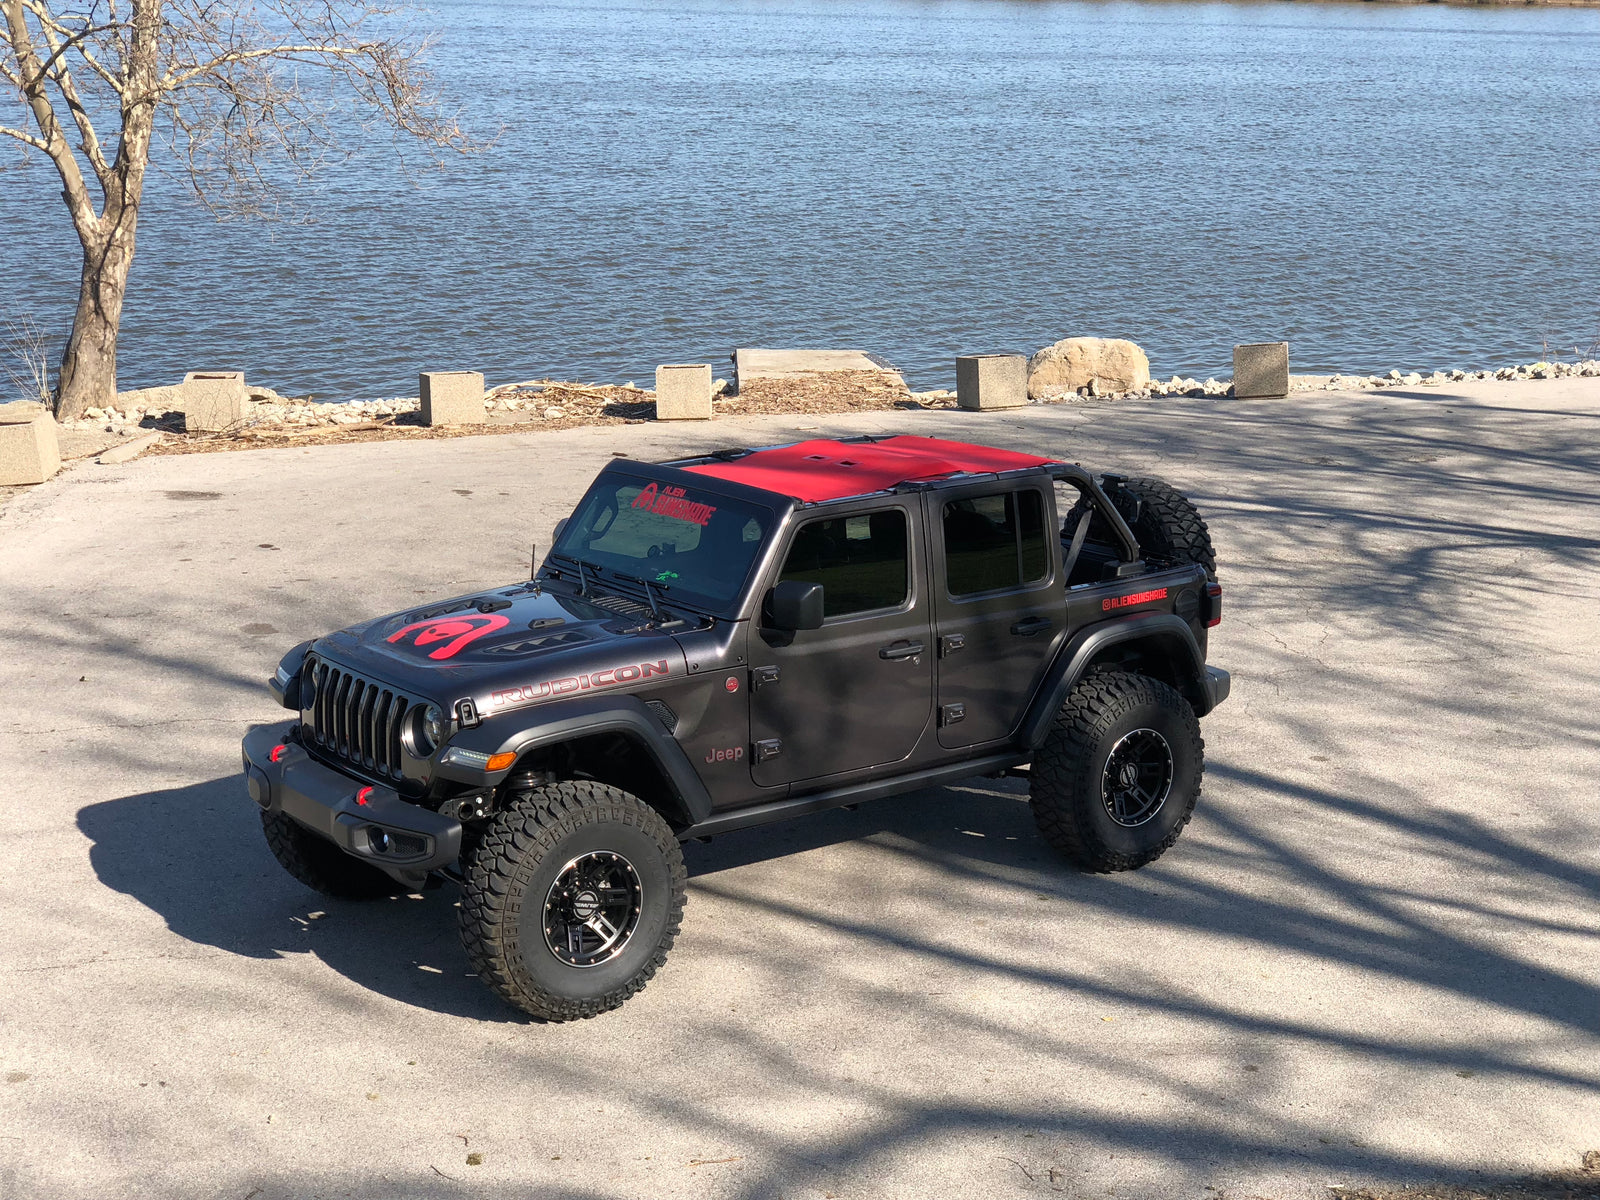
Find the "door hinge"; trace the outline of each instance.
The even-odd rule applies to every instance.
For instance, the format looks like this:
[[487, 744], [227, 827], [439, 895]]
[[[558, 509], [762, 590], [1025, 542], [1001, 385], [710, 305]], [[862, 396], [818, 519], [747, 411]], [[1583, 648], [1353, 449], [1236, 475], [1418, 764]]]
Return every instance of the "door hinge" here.
[[765, 762], [774, 759], [782, 753], [782, 744], [780, 739], [769, 739], [755, 742], [754, 746], [756, 762]]
[[965, 703], [953, 703], [942, 706], [940, 713], [940, 726], [949, 726], [961, 722], [966, 716]]
[[965, 635], [955, 634], [940, 636], [939, 643], [939, 657], [944, 658], [965, 647]]
[[764, 686], [779, 683], [781, 676], [780, 668], [776, 666], [764, 666], [752, 668], [751, 673], [751, 682], [752, 690], [758, 690]]

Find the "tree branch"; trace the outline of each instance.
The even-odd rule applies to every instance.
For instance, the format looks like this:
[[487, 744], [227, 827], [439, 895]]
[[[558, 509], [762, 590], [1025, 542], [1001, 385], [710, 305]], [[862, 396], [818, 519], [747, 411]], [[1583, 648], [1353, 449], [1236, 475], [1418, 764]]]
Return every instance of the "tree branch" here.
[[[39, 69], [39, 74], [48, 76], [51, 69], [67, 50], [76, 48], [79, 54], [93, 65], [97, 66], [91, 53], [78, 44], [95, 34], [118, 28], [115, 23], [97, 27], [86, 26], [80, 31], [72, 32], [57, 22], [41, 16], [36, 5], [29, 0], [23, 1], [40, 21], [41, 27], [53, 52]], [[105, 74], [108, 83], [120, 92], [122, 85], [111, 76]], [[58, 41], [57, 34], [65, 34], [65, 40]]]
[[98, 137], [88, 112], [80, 97], [66, 62], [60, 62], [53, 75], [49, 75], [51, 64], [59, 61], [63, 53], [77, 41], [96, 31], [87, 26], [80, 36], [62, 41], [52, 27], [55, 22], [40, 21], [46, 40], [54, 51], [51, 58], [41, 69], [57, 85], [79, 130], [82, 148], [104, 192], [110, 187], [110, 169], [104, 157]]
[[[71, 28], [54, 18], [41, 0], [23, 0], [24, 5], [39, 23], [54, 50], [58, 44], [52, 33], [70, 39], [69, 43], [100, 78], [120, 96], [123, 89], [122, 80], [102, 64], [92, 51], [78, 39], [86, 40], [92, 34], [125, 28], [125, 23], [114, 19], [108, 24], [95, 28], [87, 28], [88, 17], [83, 18], [86, 28], [75, 33]], [[67, 47], [63, 45], [52, 57], [52, 61]], [[51, 64], [45, 63], [46, 70]]]
[[44, 140], [29, 134], [24, 131], [0, 125], [0, 135], [5, 135], [16, 139], [35, 149], [48, 153], [50, 147]]
[[324, 45], [283, 45], [246, 50], [233, 51], [220, 55], [205, 63], [190, 65], [179, 74], [169, 73], [163, 81], [165, 87], [174, 88], [182, 85], [197, 77], [212, 75], [220, 67], [266, 58], [279, 58], [289, 61], [303, 61], [297, 56], [306, 55], [322, 56], [335, 59], [352, 59], [370, 56], [383, 47], [381, 42], [350, 46]]
[[44, 76], [40, 69], [39, 57], [26, 24], [22, 0], [0, 0], [0, 11], [5, 17], [7, 34], [23, 80], [22, 91], [40, 132], [42, 143], [40, 147], [52, 160], [64, 184], [64, 196], [80, 238], [87, 244], [95, 234], [97, 220], [81, 169], [63, 134], [61, 126], [43, 86]]

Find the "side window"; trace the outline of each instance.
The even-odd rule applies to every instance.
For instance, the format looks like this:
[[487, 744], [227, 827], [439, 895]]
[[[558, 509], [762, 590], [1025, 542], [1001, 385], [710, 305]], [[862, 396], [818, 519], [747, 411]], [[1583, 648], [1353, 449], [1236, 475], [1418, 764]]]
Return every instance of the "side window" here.
[[1042, 494], [1034, 489], [962, 498], [945, 503], [943, 517], [947, 589], [953, 597], [1014, 588], [1044, 579], [1051, 568]]
[[824, 614], [827, 618], [901, 606], [910, 595], [906, 513], [898, 508], [854, 516], [811, 521], [798, 530], [779, 579], [821, 583], [824, 589]]

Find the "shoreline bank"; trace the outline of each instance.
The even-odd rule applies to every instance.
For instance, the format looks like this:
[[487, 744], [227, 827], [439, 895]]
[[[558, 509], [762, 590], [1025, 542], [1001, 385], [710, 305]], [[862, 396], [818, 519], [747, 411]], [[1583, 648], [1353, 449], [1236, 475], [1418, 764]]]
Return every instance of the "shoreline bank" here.
[[[249, 414], [240, 424], [217, 433], [184, 433], [183, 414], [161, 403], [172, 389], [156, 388], [120, 393], [118, 407], [90, 410], [83, 418], [60, 425], [62, 434], [87, 446], [138, 437], [158, 432], [163, 437], [146, 452], [160, 454], [213, 452], [281, 445], [314, 445], [402, 437], [441, 438], [561, 429], [584, 425], [644, 423], [655, 419], [655, 392], [632, 384], [599, 384], [542, 379], [499, 385], [485, 392], [485, 424], [429, 428], [421, 423], [419, 397], [405, 397], [349, 402], [323, 402], [280, 395], [268, 387], [249, 387]], [[803, 415], [895, 409], [922, 411], [957, 407], [953, 389], [912, 390], [874, 373], [842, 372], [776, 381], [758, 380], [736, 391], [719, 379], [713, 388], [713, 417], [796, 414]], [[1291, 393], [1437, 387], [1472, 381], [1524, 381], [1600, 376], [1600, 358], [1571, 361], [1544, 360], [1489, 370], [1390, 371], [1385, 374], [1291, 375]], [[1073, 395], [1030, 401], [1031, 406], [1150, 398], [1217, 399], [1232, 396], [1232, 379], [1173, 376], [1130, 391], [1099, 391], [1092, 385]]]

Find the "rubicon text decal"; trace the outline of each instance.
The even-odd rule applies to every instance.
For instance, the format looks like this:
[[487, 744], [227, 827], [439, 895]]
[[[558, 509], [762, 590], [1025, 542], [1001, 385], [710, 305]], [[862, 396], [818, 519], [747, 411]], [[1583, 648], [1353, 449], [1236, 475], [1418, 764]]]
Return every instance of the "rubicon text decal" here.
[[1102, 601], [1102, 611], [1108, 611], [1138, 605], [1158, 600], [1166, 599], [1168, 595], [1168, 588], [1163, 588], [1109, 598]]
[[707, 525], [711, 517], [716, 511], [717, 507], [688, 500], [684, 488], [669, 486], [661, 489], [656, 482], [650, 482], [631, 503], [633, 508], [640, 509], [703, 526]]
[[412, 636], [411, 644], [420, 648], [443, 642], [447, 643], [428, 653], [429, 659], [447, 660], [453, 657], [472, 641], [509, 624], [509, 619], [503, 615], [476, 613], [417, 622], [404, 626], [386, 639], [389, 644], [397, 643], [408, 636]]
[[491, 703], [495, 710], [515, 706], [554, 696], [560, 696], [600, 688], [604, 688], [670, 674], [667, 659], [651, 663], [631, 664], [584, 674], [564, 677], [496, 691], [491, 694]]

